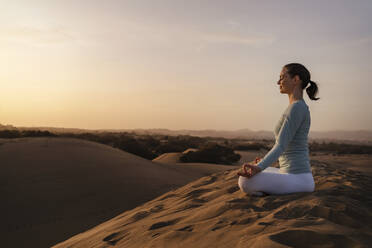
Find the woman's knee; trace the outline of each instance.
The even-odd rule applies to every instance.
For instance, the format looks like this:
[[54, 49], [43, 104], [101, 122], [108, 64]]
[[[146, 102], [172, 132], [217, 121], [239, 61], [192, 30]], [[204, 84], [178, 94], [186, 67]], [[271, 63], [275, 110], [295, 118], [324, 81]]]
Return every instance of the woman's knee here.
[[302, 178], [301, 183], [302, 187], [301, 186], [298, 188], [302, 188], [302, 193], [303, 192], [314, 192], [315, 190], [315, 182], [311, 174], [311, 176], [306, 175], [306, 178]]
[[238, 180], [238, 183], [240, 190], [246, 193], [250, 193], [256, 191], [258, 190], [256, 188], [255, 190], [255, 185], [256, 184], [252, 183], [252, 178], [248, 178], [241, 176], [240, 176]]
[[311, 183], [305, 188], [307, 189], [303, 192], [314, 192], [315, 190], [315, 183]]
[[238, 181], [238, 185], [241, 191], [244, 191], [243, 187], [244, 181], [244, 177], [240, 176], [239, 175]]
[[239, 176], [238, 183], [238, 185], [241, 191], [246, 192], [246, 178], [242, 176]]

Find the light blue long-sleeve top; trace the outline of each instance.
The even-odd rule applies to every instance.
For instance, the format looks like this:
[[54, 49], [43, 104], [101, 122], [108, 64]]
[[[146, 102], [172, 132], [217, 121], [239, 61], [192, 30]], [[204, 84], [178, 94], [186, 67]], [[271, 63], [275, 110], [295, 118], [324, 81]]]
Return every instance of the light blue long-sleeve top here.
[[308, 137], [311, 122], [309, 108], [303, 99], [291, 103], [284, 112], [274, 130], [275, 138], [275, 143], [273, 147], [257, 165], [263, 170], [274, 163], [279, 159], [280, 171], [282, 173], [288, 173], [295, 174], [311, 172], [311, 169], [309, 160]]

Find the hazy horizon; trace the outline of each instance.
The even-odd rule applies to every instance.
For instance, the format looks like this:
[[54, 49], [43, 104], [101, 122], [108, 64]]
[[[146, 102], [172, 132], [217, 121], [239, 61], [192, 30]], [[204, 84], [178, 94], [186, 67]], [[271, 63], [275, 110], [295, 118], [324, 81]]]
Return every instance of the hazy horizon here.
[[[91, 131], [102, 130], [155, 130], [159, 130], [180, 131], [184, 130], [191, 131], [218, 131], [222, 132], [225, 131], [229, 132], [240, 131], [244, 131], [246, 130], [254, 132], [273, 132], [273, 130], [261, 129], [242, 128], [238, 129], [213, 129], [209, 128], [201, 129], [189, 129], [185, 128], [181, 129], [172, 129], [160, 127], [144, 128], [83, 128], [79, 127], [57, 126], [16, 126], [9, 123], [9, 124], [0, 123], [0, 125], [10, 125], [16, 128], [46, 128], [67, 129], [79, 129]], [[310, 132], [354, 132], [363, 131], [372, 132], [372, 129], [361, 129], [351, 130], [341, 129], [319, 130], [312, 130], [311, 128]]]
[[167, 0], [152, 2], [138, 0], [134, 1], [49, 1], [45, 0], [25, 1], [2, 1], [0, 13], [0, 77], [0, 124], [29, 127], [49, 127], [95, 129], [152, 129], [161, 128], [173, 130], [232, 130], [249, 129], [253, 131], [272, 131], [288, 103], [288, 96], [280, 94], [276, 84], [282, 66], [291, 62], [303, 63], [310, 71], [312, 80], [318, 83], [320, 101], [311, 101], [304, 90], [304, 100], [309, 105], [311, 116], [311, 131], [344, 131], [371, 130], [372, 124], [370, 89], [370, 66], [372, 62], [372, 32], [369, 25], [372, 21], [372, 1], [347, 1], [285, 1], [187, 1]]

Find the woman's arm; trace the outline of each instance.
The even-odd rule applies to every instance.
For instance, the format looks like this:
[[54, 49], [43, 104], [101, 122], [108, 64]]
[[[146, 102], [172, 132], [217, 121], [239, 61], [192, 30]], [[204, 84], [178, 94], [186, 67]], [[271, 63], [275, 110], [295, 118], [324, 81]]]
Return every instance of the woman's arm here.
[[285, 118], [283, 122], [277, 138], [275, 143], [273, 147], [257, 165], [262, 170], [263, 170], [278, 160], [279, 156], [284, 152], [290, 142], [293, 138], [305, 117], [306, 110], [306, 106], [299, 102], [291, 105], [290, 108], [284, 118]]

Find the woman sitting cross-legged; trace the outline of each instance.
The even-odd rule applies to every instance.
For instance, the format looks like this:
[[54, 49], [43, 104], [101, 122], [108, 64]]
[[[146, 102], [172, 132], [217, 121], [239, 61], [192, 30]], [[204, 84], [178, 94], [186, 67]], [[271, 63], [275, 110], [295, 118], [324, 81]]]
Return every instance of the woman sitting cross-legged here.
[[[244, 163], [242, 170], [238, 172], [239, 177], [238, 184], [241, 190], [246, 193], [251, 195], [276, 194], [283, 194], [299, 192], [314, 192], [315, 185], [309, 160], [308, 137], [311, 122], [309, 109], [303, 98], [303, 89], [306, 89], [308, 95], [311, 100], [319, 100], [315, 96], [318, 91], [317, 84], [310, 80], [310, 73], [302, 64], [292, 63], [284, 66], [281, 72], [279, 80], [277, 84], [280, 85], [280, 92], [289, 96], [289, 105], [284, 112], [274, 130], [275, 138], [275, 144], [262, 160], [256, 159], [255, 163]], [[268, 167], [279, 159], [280, 168]], [[308, 83], [311, 86], [307, 87]]]

